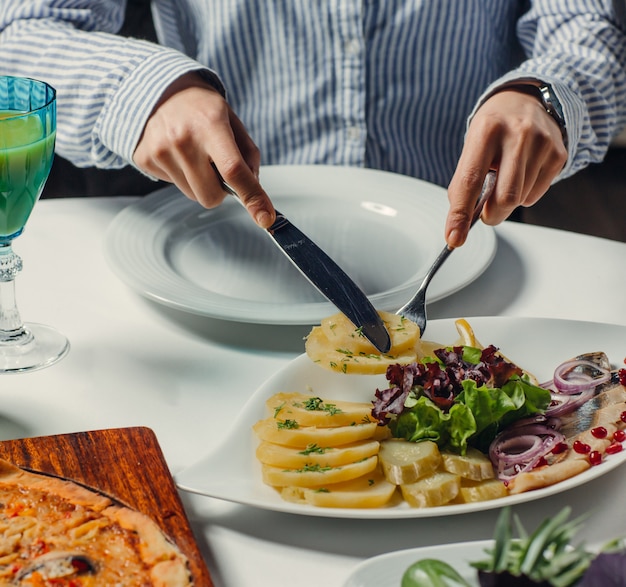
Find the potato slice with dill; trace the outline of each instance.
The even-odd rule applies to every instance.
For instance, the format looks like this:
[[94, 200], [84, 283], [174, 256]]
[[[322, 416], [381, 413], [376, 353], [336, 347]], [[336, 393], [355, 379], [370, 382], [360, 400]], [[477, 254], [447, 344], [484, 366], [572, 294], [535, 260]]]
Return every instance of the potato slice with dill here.
[[375, 470], [378, 462], [376, 455], [357, 462], [337, 467], [323, 467], [319, 465], [308, 465], [299, 469], [285, 469], [281, 467], [274, 467], [262, 464], [262, 475], [264, 483], [276, 487], [284, 487], [289, 486], [313, 488], [351, 480], [367, 474]]
[[305, 350], [310, 359], [322, 367], [337, 372], [347, 374], [384, 374], [388, 366], [397, 363], [406, 364], [414, 362], [417, 358], [417, 353], [413, 350], [407, 350], [395, 355], [393, 346], [388, 354], [380, 354], [376, 349], [373, 353], [360, 352], [354, 352], [351, 348], [334, 346], [325, 335], [320, 325], [313, 328], [307, 337], [305, 344]]
[[281, 496], [287, 501], [311, 505], [319, 507], [340, 508], [379, 508], [387, 505], [396, 492], [396, 486], [388, 482], [380, 472], [374, 471], [358, 478], [340, 483], [326, 485], [318, 488], [286, 487], [282, 489]]
[[328, 447], [344, 445], [372, 438], [377, 432], [378, 425], [374, 422], [366, 422], [348, 426], [330, 427], [300, 426], [296, 420], [282, 420], [271, 417], [258, 421], [252, 428], [260, 440], [303, 449], [310, 445], [315, 444], [321, 447]]
[[[343, 348], [348, 349], [354, 354], [381, 354], [353, 323], [342, 313], [337, 313], [322, 320], [320, 324], [321, 329], [332, 348]], [[382, 311], [378, 312], [384, 323], [390, 336], [391, 341], [390, 354], [397, 354], [403, 353], [408, 350], [414, 350], [419, 341], [419, 330], [416, 324], [402, 316]]]
[[323, 467], [336, 467], [365, 459], [378, 454], [379, 442], [375, 440], [366, 440], [336, 447], [322, 447], [316, 444], [311, 444], [303, 448], [294, 448], [267, 442], [261, 442], [256, 451], [256, 456], [261, 463], [277, 467], [292, 468], [302, 468], [308, 465], [319, 465]]
[[294, 393], [276, 393], [265, 402], [270, 414], [279, 419], [289, 419], [296, 420], [300, 426], [315, 426], [322, 427], [347, 426], [367, 421], [371, 418], [372, 402], [354, 402], [325, 400], [320, 397], [293, 392]]

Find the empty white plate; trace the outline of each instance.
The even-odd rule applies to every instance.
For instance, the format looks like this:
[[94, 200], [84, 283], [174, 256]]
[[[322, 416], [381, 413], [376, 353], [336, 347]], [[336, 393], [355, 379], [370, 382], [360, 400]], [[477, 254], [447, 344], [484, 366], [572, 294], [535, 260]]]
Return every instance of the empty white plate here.
[[[109, 227], [105, 242], [105, 253], [112, 268], [128, 286], [152, 300], [191, 313], [235, 321], [266, 324], [315, 324], [337, 310], [297, 270], [232, 197], [216, 209], [207, 210], [188, 199], [172, 186], [145, 197], [120, 212]], [[360, 168], [325, 166], [268, 166], [261, 169], [262, 184], [279, 210], [332, 257], [363, 290], [378, 310], [395, 311], [413, 296], [428, 268], [444, 245], [443, 231], [448, 205], [446, 191], [442, 188], [407, 176]], [[466, 244], [455, 252], [434, 279], [429, 289], [429, 302], [445, 297], [468, 285], [488, 267], [495, 254], [496, 238], [493, 229], [479, 222], [473, 229]]]

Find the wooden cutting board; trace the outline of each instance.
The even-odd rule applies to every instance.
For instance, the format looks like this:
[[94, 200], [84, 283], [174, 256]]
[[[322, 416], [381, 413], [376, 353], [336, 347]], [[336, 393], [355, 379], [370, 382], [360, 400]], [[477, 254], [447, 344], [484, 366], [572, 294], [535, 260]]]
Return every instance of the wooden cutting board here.
[[154, 432], [146, 427], [131, 427], [4, 441], [0, 442], [0, 457], [21, 468], [59, 476], [83, 484], [151, 517], [189, 559], [190, 568], [196, 587], [214, 587], [196, 542], [176, 487]]

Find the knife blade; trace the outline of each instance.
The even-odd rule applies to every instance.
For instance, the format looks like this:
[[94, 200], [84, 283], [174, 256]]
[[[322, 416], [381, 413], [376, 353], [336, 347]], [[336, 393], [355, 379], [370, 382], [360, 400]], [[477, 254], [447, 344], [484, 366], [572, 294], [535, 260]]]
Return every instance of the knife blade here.
[[[305, 234], [285, 217], [276, 209], [276, 221], [265, 231], [273, 241], [307, 280], [327, 299], [336, 306], [375, 347], [382, 353], [388, 352], [391, 346], [389, 334], [380, 316], [365, 294], [347, 274], [341, 269], [337, 263]], [[245, 207], [235, 190], [224, 180], [213, 162], [213, 168], [225, 190]]]

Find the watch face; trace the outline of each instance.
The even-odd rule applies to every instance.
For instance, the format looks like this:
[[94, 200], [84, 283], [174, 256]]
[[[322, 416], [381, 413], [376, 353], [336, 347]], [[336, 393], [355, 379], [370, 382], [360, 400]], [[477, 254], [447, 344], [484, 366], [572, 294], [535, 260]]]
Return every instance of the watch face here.
[[562, 107], [552, 88], [549, 84], [542, 84], [539, 88], [540, 94], [546, 111], [557, 123], [561, 131], [566, 148], [567, 146], [567, 138], [566, 125], [563, 113]]

